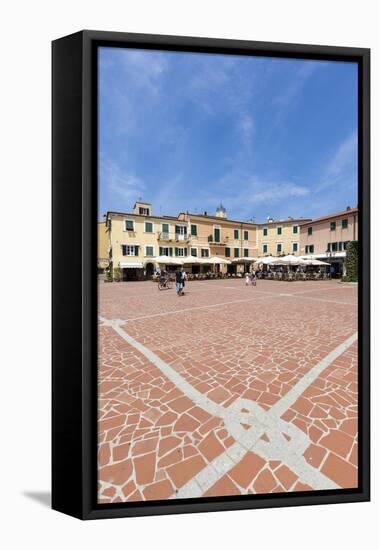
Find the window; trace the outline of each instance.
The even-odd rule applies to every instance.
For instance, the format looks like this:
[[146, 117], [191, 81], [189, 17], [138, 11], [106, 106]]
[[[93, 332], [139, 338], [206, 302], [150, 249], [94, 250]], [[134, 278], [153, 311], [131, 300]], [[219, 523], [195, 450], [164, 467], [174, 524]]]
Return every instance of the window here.
[[147, 208], [139, 207], [139, 214], [142, 215], [148, 215], [146, 216], [150, 215], [150, 211], [149, 208]]
[[239, 231], [238, 229], [234, 229], [234, 239], [239, 239]]
[[226, 247], [225, 250], [225, 255], [226, 257], [230, 257], [230, 248]]
[[197, 248], [192, 248], [190, 249], [191, 251], [191, 255], [197, 257]]
[[267, 236], [268, 234], [268, 228], [266, 227], [267, 228], [263, 228], [263, 236]]
[[171, 256], [173, 255], [173, 251], [172, 247], [159, 247], [159, 255]]
[[331, 243], [328, 243], [327, 246], [327, 251], [328, 253], [331, 249]]
[[314, 245], [307, 245], [306, 244], [305, 249], [306, 254], [310, 254], [314, 253]]
[[298, 234], [298, 226], [296, 225], [297, 226], [293, 226], [293, 234]]
[[244, 257], [249, 257], [249, 250], [246, 248], [244, 248], [243, 254], [244, 252]]
[[336, 242], [331, 243], [332, 246], [331, 249], [334, 253], [335, 252], [337, 251], [338, 243]]
[[134, 231], [134, 221], [132, 220], [125, 220], [125, 230], [128, 231]]
[[202, 249], [201, 252], [201, 256], [204, 257], [209, 257], [209, 249]]
[[350, 241], [347, 241], [343, 242], [343, 250], [347, 250], [347, 247]]
[[176, 240], [185, 240], [187, 233], [187, 226], [177, 225], [175, 227]]
[[236, 259], [239, 255], [239, 250], [238, 248], [234, 248], [234, 256]]
[[277, 235], [282, 235], [282, 227], [277, 227]]
[[298, 250], [298, 244], [299, 243], [295, 242], [293, 243], [292, 244], [292, 252], [297, 252]]
[[197, 236], [197, 225], [193, 224], [191, 224], [191, 235], [193, 236]]
[[146, 246], [145, 249], [145, 256], [154, 256], [154, 247], [152, 246]]
[[268, 251], [268, 246], [267, 244], [263, 244], [262, 249], [262, 251], [265, 255]]
[[162, 223], [162, 227], [161, 225], [162, 231], [162, 237], [168, 239], [169, 235], [169, 224], [165, 223]]
[[281, 253], [282, 251], [282, 245], [281, 243], [277, 243], [276, 249], [277, 251], [277, 253]]
[[313, 232], [313, 228], [312, 227], [308, 227], [307, 232], [309, 237], [310, 236], [311, 236]]
[[220, 242], [220, 229], [218, 228], [214, 228], [214, 242]]
[[338, 242], [338, 251], [342, 251], [343, 249], [343, 242]]
[[249, 239], [249, 235], [247, 230], [245, 230], [244, 233], [244, 240], [248, 240]]
[[125, 256], [138, 256], [138, 248], [140, 248], [136, 245], [122, 245], [122, 255]]
[[145, 222], [145, 232], [148, 233], [152, 233], [153, 231], [153, 224], [150, 222]]
[[348, 219], [342, 219], [342, 229], [347, 229], [348, 227]]
[[331, 222], [330, 223], [330, 230], [332, 231], [336, 230], [336, 223], [337, 222], [333, 221]]
[[175, 248], [175, 256], [184, 257], [185, 255], [186, 249], [184, 248]]

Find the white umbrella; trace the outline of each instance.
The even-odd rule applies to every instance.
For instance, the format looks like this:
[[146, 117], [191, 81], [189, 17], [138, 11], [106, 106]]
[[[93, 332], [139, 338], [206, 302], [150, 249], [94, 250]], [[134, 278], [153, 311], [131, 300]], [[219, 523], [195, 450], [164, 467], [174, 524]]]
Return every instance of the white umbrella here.
[[231, 261], [220, 257], [214, 256], [204, 261], [204, 263], [216, 265], [217, 264], [224, 264], [222, 265], [230, 264], [231, 262]]
[[316, 259], [304, 259], [304, 262], [308, 265], [312, 265], [319, 266], [324, 265], [326, 266], [331, 264], [327, 262], [326, 262]]
[[276, 265], [289, 265], [287, 266], [296, 265], [306, 265], [306, 261], [301, 258], [293, 255], [288, 255], [275, 259], [271, 263], [271, 264]]
[[258, 263], [261, 263], [267, 265], [271, 264], [272, 261], [276, 259], [275, 257], [271, 256], [266, 256], [264, 257], [259, 257], [257, 260]]
[[182, 258], [182, 263], [185, 264], [200, 264], [205, 263], [204, 260], [199, 258], [195, 256], [190, 255]]
[[182, 265], [183, 262], [182, 259], [170, 257], [170, 256], [163, 255], [155, 258], [155, 261], [160, 264], [173, 265]]

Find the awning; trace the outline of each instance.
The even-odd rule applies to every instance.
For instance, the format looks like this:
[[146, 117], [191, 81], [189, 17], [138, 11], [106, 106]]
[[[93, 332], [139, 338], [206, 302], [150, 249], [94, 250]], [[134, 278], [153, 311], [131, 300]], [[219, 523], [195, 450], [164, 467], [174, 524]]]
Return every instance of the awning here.
[[120, 262], [120, 268], [134, 268], [141, 269], [143, 268], [143, 264], [140, 262], [133, 262], [135, 263], [129, 262]]

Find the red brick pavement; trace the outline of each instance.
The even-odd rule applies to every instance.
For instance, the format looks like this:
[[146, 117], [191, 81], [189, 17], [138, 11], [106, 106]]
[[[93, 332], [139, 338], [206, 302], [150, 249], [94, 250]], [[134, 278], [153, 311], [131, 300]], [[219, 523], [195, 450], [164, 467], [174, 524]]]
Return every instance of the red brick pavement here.
[[[241, 280], [187, 283], [187, 295], [178, 298], [173, 290], [159, 292], [154, 283], [100, 284], [100, 315], [106, 319], [128, 320], [122, 328], [180, 374], [197, 391], [207, 396], [208, 400], [226, 409], [240, 397], [256, 402], [267, 411], [315, 365], [357, 329], [356, 287], [332, 282], [258, 282], [257, 288], [245, 287]], [[101, 325], [99, 355], [99, 502], [169, 498], [233, 445], [234, 439], [224, 425], [223, 419], [213, 415], [195, 404], [166, 377], [148, 358], [122, 339], [111, 327]], [[356, 486], [357, 379], [356, 348], [354, 344], [319, 376], [281, 417], [301, 429], [311, 440], [304, 454], [307, 463], [341, 487]], [[208, 496], [312, 489], [282, 461], [265, 459], [250, 451], [202, 494]]]

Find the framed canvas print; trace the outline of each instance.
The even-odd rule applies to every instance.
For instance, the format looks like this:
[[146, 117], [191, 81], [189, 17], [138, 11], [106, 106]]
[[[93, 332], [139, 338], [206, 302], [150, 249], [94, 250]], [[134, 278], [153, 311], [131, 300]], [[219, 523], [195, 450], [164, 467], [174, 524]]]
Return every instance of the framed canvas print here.
[[363, 501], [369, 500], [369, 271], [369, 49], [85, 31], [53, 41], [53, 509], [84, 519]]

